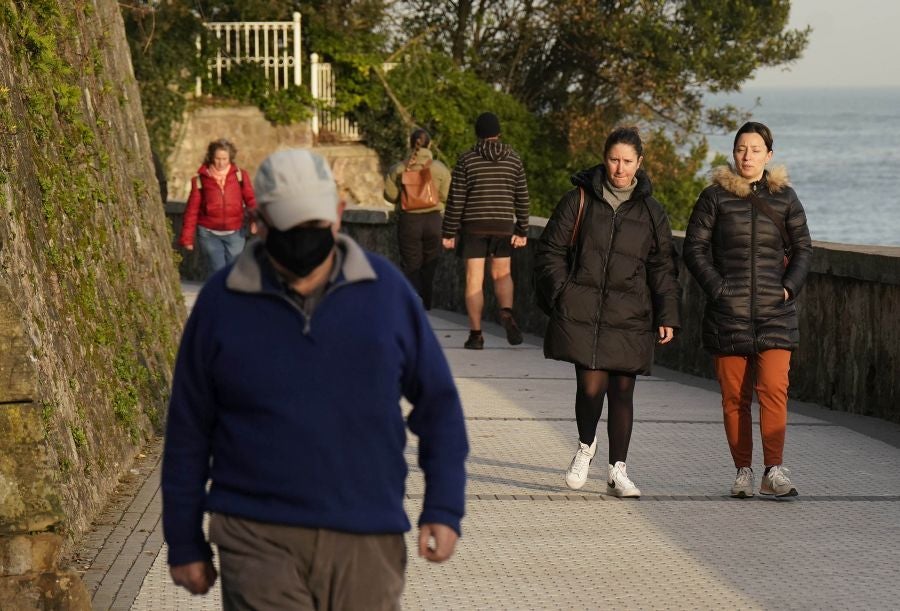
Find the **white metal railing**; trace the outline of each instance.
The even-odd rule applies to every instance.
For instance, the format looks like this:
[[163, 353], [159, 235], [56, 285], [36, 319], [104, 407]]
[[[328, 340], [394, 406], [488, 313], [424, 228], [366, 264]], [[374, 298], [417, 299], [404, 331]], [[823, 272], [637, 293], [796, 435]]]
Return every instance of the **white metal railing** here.
[[354, 121], [328, 108], [336, 106], [336, 91], [334, 74], [330, 63], [320, 62], [318, 54], [314, 53], [310, 57], [310, 89], [313, 99], [320, 101], [311, 119], [311, 128], [313, 133], [317, 138], [321, 131], [327, 131], [334, 135], [337, 139], [345, 141], [361, 141], [361, 135], [358, 127]]
[[[214, 35], [218, 43], [215, 58], [209, 61], [207, 77], [211, 82], [214, 77], [217, 84], [221, 84], [223, 73], [229, 71], [233, 65], [249, 62], [260, 64], [264, 68], [266, 80], [273, 82], [276, 91], [291, 85], [299, 86], [302, 82], [301, 49], [301, 13], [293, 12], [293, 21], [273, 22], [210, 22], [203, 25]], [[202, 77], [197, 75], [195, 92], [198, 97], [202, 95]], [[199, 35], [196, 39], [196, 45], [199, 55], [203, 39]]]
[[[215, 57], [208, 62], [206, 78], [211, 82], [222, 83], [222, 76], [234, 66], [246, 62], [256, 63], [264, 68], [267, 81], [273, 83], [276, 91], [291, 85], [302, 85], [301, 58], [301, 13], [293, 12], [293, 21], [283, 22], [210, 22], [203, 25], [215, 37], [217, 45]], [[319, 54], [313, 53], [310, 58], [310, 91], [314, 100], [318, 102], [311, 119], [311, 129], [316, 138], [323, 131], [340, 141], [361, 141], [361, 134], [355, 122], [332, 109], [336, 106], [336, 90], [334, 74], [330, 63], [320, 62]], [[201, 96], [203, 91], [203, 78], [197, 75], [195, 89], [196, 96]], [[197, 36], [196, 43], [198, 56], [202, 48], [202, 36]]]

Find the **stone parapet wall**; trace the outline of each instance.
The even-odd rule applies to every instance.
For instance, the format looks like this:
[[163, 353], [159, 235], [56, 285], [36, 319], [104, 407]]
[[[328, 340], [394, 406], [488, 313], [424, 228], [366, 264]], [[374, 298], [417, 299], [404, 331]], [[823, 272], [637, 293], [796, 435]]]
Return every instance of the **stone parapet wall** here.
[[[801, 346], [792, 359], [790, 396], [838, 410], [873, 416], [900, 423], [900, 247], [872, 247], [814, 242], [814, 256], [808, 282], [797, 301], [800, 320]], [[706, 297], [680, 260], [679, 279], [682, 289], [682, 327], [673, 345], [657, 348], [656, 363], [670, 368], [710, 378], [714, 377], [710, 355], [702, 348], [700, 326]], [[520, 326], [531, 333], [543, 335], [547, 318], [534, 303], [531, 274], [535, 243], [547, 220], [532, 216], [528, 246], [513, 256], [513, 274], [515, 281], [515, 310]], [[394, 214], [382, 207], [347, 209], [343, 219], [343, 230], [368, 248], [399, 262]], [[443, 254], [436, 276], [434, 302], [436, 308], [465, 313], [463, 293], [465, 275], [463, 263], [449, 252]], [[488, 281], [485, 293], [485, 317], [496, 321], [496, 301]], [[177, 207], [170, 207], [170, 217], [176, 227], [180, 222]], [[676, 246], [680, 253], [684, 232], [675, 232]], [[194, 265], [182, 264], [189, 274], [198, 274], [196, 261]], [[187, 275], [188, 280], [202, 277]]]
[[[383, 177], [377, 155], [373, 150], [358, 144], [345, 145], [317, 146], [313, 150], [324, 157], [330, 164], [342, 198], [350, 210], [370, 211], [383, 217], [394, 207], [383, 199]], [[180, 251], [181, 259], [179, 269], [182, 279], [201, 282], [208, 276], [208, 265], [198, 245], [192, 252], [181, 249], [176, 242], [181, 230], [186, 202], [171, 198], [164, 206], [173, 230], [173, 241], [172, 246]], [[262, 159], [255, 162], [258, 166]]]
[[[812, 264], [806, 283], [797, 300], [801, 342], [792, 357], [790, 377], [790, 396], [838, 410], [900, 422], [900, 387], [898, 383], [900, 368], [900, 248], [850, 245], [815, 241]], [[714, 377], [711, 360], [701, 346], [701, 320], [706, 301], [703, 292], [686, 269], [683, 262], [679, 262], [679, 279], [682, 289], [682, 319], [684, 324], [673, 350], [662, 350], [657, 353], [657, 362], [668, 367], [710, 378]], [[676, 232], [676, 245], [680, 252], [684, 237], [683, 232]]]
[[[814, 258], [807, 284], [797, 300], [802, 344], [791, 360], [791, 398], [817, 403], [833, 409], [900, 422], [900, 247], [873, 247], [814, 242]], [[714, 377], [710, 355], [703, 350], [700, 340], [700, 326], [705, 300], [702, 290], [679, 260], [679, 279], [682, 289], [682, 327], [673, 345], [657, 348], [656, 362], [667, 367], [710, 378]], [[531, 275], [535, 244], [547, 220], [532, 216], [528, 246], [514, 254], [515, 309], [521, 328], [542, 336], [547, 319], [534, 303]], [[396, 226], [391, 214], [378, 210], [345, 212], [343, 221], [344, 231], [353, 236], [364, 246], [397, 261]], [[460, 260], [448, 252], [442, 256], [435, 284], [434, 307], [464, 313], [464, 268]], [[485, 317], [496, 320], [496, 301], [491, 290], [486, 288]], [[684, 234], [675, 231], [676, 246], [680, 252]]]
[[235, 163], [248, 172], [252, 180], [261, 161], [273, 151], [293, 147], [308, 147], [312, 145], [312, 133], [306, 123], [284, 126], [273, 126], [256, 106], [201, 106], [186, 111], [179, 126], [172, 151], [166, 162], [169, 196], [170, 200], [186, 200], [190, 192], [190, 181], [202, 163], [209, 143], [214, 140], [224, 138], [232, 142], [239, 151]]
[[[314, 138], [307, 122], [285, 126], [271, 124], [256, 106], [198, 106], [186, 112], [179, 127], [172, 152], [166, 162], [169, 198], [173, 202], [187, 201], [190, 191], [190, 181], [202, 163], [209, 142], [221, 138], [229, 139], [239, 151], [235, 163], [249, 174], [251, 181], [262, 161], [273, 152], [290, 148], [309, 148], [314, 146]], [[316, 151], [330, 162], [336, 179], [348, 203], [352, 205], [387, 206], [382, 197], [383, 186], [382, 171], [377, 153], [361, 144], [316, 146]]]

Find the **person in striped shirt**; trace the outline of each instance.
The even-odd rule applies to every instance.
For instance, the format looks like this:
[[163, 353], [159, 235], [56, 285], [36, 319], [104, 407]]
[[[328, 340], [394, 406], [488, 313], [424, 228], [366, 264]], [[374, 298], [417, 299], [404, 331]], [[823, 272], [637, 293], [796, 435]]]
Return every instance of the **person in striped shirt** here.
[[513, 249], [524, 247], [527, 242], [529, 211], [529, 198], [524, 166], [520, 157], [509, 145], [500, 141], [500, 121], [494, 113], [484, 112], [476, 119], [475, 128], [478, 141], [472, 148], [460, 156], [452, 172], [451, 184], [442, 226], [442, 242], [445, 249], [456, 249], [466, 262], [466, 278], [465, 301], [470, 324], [470, 334], [463, 347], [470, 349], [483, 349], [484, 343], [481, 326], [484, 303], [483, 289], [486, 259], [491, 258], [491, 277], [500, 312], [500, 321], [506, 332], [508, 342], [514, 346], [524, 340], [512, 312], [514, 288], [511, 272], [511, 256]]

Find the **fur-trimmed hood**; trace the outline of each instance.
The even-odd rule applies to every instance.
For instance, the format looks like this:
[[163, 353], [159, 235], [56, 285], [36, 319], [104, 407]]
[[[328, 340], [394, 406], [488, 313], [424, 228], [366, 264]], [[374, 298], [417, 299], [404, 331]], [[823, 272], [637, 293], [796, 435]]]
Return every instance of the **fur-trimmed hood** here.
[[[752, 190], [752, 182], [741, 176], [729, 165], [723, 165], [713, 169], [710, 174], [711, 183], [720, 186], [729, 192], [743, 198], [749, 196]], [[790, 185], [788, 173], [785, 166], [780, 165], [765, 170], [761, 182], [766, 185], [771, 194], [778, 193]]]

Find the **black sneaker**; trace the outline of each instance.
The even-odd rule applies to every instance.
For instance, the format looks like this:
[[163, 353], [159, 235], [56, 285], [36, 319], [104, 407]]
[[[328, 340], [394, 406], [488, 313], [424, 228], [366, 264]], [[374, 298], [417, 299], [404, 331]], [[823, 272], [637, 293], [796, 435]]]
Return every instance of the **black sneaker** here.
[[517, 345], [523, 343], [523, 335], [516, 322], [511, 312], [503, 309], [500, 314], [500, 322], [506, 332], [508, 343], [512, 345]]
[[482, 350], [484, 347], [484, 339], [482, 333], [474, 333], [470, 332], [469, 338], [467, 340], [464, 345], [464, 349], [478, 350]]

